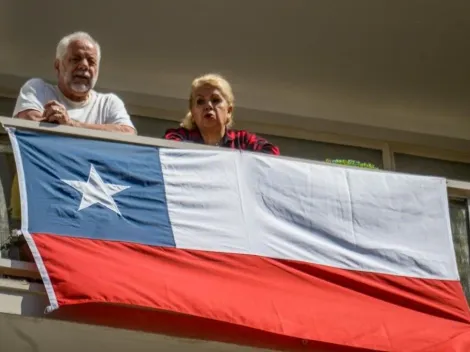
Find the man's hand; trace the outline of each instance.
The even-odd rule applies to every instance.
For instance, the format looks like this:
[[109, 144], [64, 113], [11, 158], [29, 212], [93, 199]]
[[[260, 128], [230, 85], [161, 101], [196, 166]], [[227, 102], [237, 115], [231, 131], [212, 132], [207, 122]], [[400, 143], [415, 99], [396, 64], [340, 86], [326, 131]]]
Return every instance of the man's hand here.
[[65, 107], [57, 101], [53, 100], [44, 105], [44, 109], [43, 116], [47, 122], [70, 126], [75, 126], [74, 120], [70, 118]]
[[113, 132], [127, 133], [132, 134], [137, 134], [134, 128], [126, 125], [110, 124], [95, 124], [83, 123], [74, 120], [70, 118], [65, 107], [57, 101], [53, 100], [44, 105], [44, 111], [42, 115], [44, 121], [46, 122], [75, 127], [85, 128], [104, 131]]

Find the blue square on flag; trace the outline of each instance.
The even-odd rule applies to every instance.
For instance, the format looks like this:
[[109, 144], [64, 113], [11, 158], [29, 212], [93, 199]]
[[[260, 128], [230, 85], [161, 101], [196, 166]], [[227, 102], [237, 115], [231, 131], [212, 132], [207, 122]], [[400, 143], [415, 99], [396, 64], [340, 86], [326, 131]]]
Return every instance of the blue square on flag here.
[[[31, 232], [109, 240], [143, 243], [151, 245], [175, 246], [166, 204], [164, 184], [158, 152], [158, 148], [87, 139], [72, 138], [51, 134], [38, 134], [34, 132], [16, 131], [16, 137], [24, 172], [27, 204], [23, 209], [28, 212], [28, 228]], [[36, 182], [31, 182], [33, 177]]]

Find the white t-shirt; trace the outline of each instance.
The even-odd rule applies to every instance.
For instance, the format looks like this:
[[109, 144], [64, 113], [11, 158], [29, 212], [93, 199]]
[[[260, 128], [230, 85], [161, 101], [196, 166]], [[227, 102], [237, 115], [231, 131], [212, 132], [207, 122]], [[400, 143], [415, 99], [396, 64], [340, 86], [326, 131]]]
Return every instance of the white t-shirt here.
[[34, 78], [27, 81], [22, 87], [18, 96], [14, 110], [13, 117], [17, 117], [18, 113], [28, 109], [36, 110], [42, 113], [44, 110], [44, 105], [51, 100], [55, 100], [64, 105], [70, 118], [81, 123], [96, 124], [113, 124], [130, 126], [134, 128], [129, 115], [122, 100], [114, 94], [104, 94], [91, 90], [89, 98], [83, 102], [74, 102], [65, 97], [57, 86], [47, 83], [41, 79]]

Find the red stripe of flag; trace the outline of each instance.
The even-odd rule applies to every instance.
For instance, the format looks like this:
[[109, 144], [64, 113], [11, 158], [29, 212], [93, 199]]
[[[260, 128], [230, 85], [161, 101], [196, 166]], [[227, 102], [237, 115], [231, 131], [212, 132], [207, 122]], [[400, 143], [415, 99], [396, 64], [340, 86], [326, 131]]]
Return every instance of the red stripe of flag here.
[[[260, 342], [259, 338], [270, 334], [286, 341], [307, 340], [310, 347], [342, 346], [346, 348], [391, 351], [445, 351], [453, 344], [457, 344], [453, 351], [469, 351], [470, 347], [461, 336], [468, 334], [470, 319], [460, 283], [455, 281], [424, 279], [347, 270], [302, 262], [274, 259], [250, 255], [212, 252], [85, 239], [44, 234], [32, 235], [50, 277], [59, 306], [89, 303], [121, 304], [185, 314], [176, 316], [175, 331], [186, 325], [188, 335], [192, 330], [202, 337], [197, 321], [209, 321], [219, 339], [254, 345]], [[163, 313], [156, 311], [146, 311], [149, 329], [157, 329]], [[234, 329], [248, 329], [254, 333], [235, 336], [223, 327], [229, 324]], [[123, 307], [106, 306], [107, 310], [119, 310]], [[190, 318], [196, 325], [184, 324]]]

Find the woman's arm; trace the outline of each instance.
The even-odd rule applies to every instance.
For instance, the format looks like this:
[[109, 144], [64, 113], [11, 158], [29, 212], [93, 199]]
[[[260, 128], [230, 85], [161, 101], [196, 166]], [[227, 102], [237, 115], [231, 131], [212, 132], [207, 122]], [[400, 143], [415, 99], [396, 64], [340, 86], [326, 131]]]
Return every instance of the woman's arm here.
[[171, 129], [168, 129], [165, 133], [163, 138], [168, 140], [181, 141], [185, 141], [188, 139], [186, 131], [188, 131], [186, 129], [182, 128], [175, 128]]
[[276, 155], [280, 155], [280, 151], [278, 147], [271, 143], [267, 140], [254, 134], [247, 132], [246, 133], [246, 145], [245, 149], [268, 154]]

